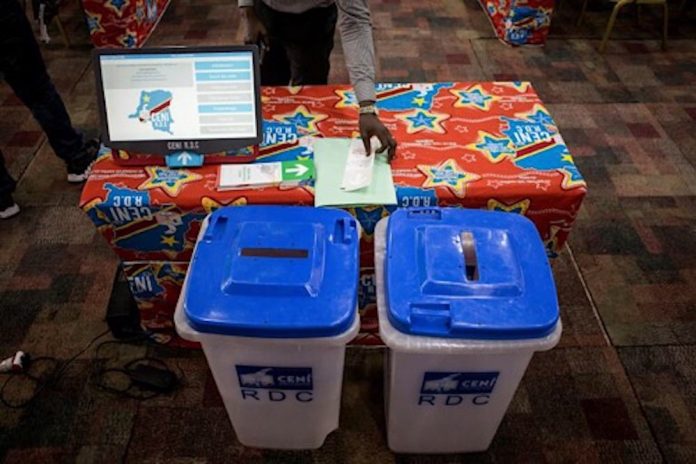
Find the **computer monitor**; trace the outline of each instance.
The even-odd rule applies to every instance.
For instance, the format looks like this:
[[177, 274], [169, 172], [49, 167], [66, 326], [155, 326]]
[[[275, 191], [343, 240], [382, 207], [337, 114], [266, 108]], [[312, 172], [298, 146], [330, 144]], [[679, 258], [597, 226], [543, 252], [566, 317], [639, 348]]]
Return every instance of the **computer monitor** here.
[[259, 144], [262, 140], [258, 49], [253, 46], [244, 46], [126, 49], [101, 49], [94, 52], [94, 65], [101, 122], [103, 143], [111, 149], [162, 155], [184, 151], [199, 153], [219, 153]]

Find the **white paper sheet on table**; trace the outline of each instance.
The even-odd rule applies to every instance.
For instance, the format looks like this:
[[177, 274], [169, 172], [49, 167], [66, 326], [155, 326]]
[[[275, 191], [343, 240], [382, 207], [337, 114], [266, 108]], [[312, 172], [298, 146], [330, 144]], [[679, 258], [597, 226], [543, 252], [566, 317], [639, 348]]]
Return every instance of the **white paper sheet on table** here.
[[316, 138], [313, 145], [316, 170], [315, 195], [315, 206], [352, 206], [375, 205], [393, 205], [397, 204], [396, 194], [393, 182], [391, 168], [385, 156], [379, 155], [375, 157], [372, 175], [372, 181], [368, 187], [352, 191], [342, 190], [343, 177], [351, 143], [351, 139], [341, 138]]

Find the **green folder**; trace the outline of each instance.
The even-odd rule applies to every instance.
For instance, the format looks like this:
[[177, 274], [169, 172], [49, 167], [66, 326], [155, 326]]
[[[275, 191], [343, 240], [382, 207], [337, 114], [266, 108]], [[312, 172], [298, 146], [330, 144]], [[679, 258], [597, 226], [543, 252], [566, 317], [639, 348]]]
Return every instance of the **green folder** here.
[[377, 155], [374, 165], [371, 185], [363, 189], [348, 192], [341, 189], [344, 170], [350, 147], [350, 138], [316, 138], [313, 144], [314, 157], [316, 173], [315, 190], [315, 206], [359, 206], [382, 205], [397, 205], [397, 200], [390, 165], [384, 155]]

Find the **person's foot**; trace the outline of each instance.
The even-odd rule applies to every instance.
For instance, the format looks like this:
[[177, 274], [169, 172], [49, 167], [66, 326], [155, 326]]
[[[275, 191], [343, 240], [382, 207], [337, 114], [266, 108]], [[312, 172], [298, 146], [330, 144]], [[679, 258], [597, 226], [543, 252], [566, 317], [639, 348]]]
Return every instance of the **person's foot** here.
[[68, 173], [67, 178], [68, 182], [73, 183], [79, 183], [83, 182], [88, 178], [92, 165], [96, 159], [100, 148], [100, 143], [97, 139], [93, 139], [86, 142], [82, 149], [77, 157], [67, 163], [67, 169]]
[[0, 195], [0, 219], [8, 219], [20, 213], [20, 207], [15, 203], [13, 198], [11, 194]]

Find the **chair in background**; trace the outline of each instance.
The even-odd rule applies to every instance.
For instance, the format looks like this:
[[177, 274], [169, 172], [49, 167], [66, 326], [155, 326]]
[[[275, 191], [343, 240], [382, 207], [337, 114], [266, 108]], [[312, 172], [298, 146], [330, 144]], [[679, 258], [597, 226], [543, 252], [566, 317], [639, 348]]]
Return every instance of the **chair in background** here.
[[[613, 29], [619, 11], [625, 6], [629, 4], [635, 4], [637, 8], [637, 13], [639, 14], [641, 5], [662, 5], [663, 11], [662, 50], [666, 49], [667, 45], [668, 27], [668, 6], [666, 0], [612, 0], [615, 4], [613, 9], [603, 36], [602, 41], [599, 47], [599, 52], [604, 53], [611, 33]], [[576, 25], [580, 26], [586, 12], [589, 0], [584, 0], [579, 18]]]

